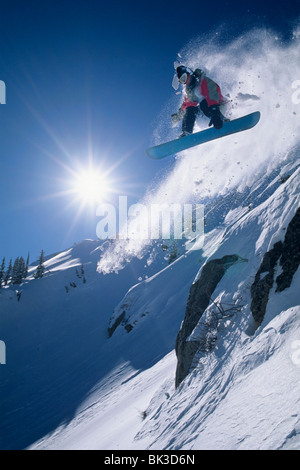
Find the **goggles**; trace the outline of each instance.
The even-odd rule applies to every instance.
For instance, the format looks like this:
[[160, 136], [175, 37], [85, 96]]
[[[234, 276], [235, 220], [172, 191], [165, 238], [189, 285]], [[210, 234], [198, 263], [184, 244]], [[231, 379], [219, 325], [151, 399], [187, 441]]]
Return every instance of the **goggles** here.
[[183, 73], [179, 79], [179, 82], [183, 84], [184, 84], [186, 83], [188, 78], [188, 74], [187, 73]]

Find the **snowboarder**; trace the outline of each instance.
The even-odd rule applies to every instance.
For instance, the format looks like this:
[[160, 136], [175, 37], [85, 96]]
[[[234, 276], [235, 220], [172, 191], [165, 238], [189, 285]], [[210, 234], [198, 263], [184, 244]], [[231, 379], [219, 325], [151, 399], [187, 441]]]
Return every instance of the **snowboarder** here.
[[188, 67], [182, 65], [177, 67], [176, 71], [179, 82], [185, 85], [184, 96], [184, 100], [178, 112], [171, 116], [173, 123], [178, 123], [182, 118], [182, 133], [180, 137], [183, 137], [192, 134], [196, 118], [201, 110], [205, 116], [210, 118], [209, 126], [213, 126], [217, 129], [222, 128], [225, 119], [220, 110], [220, 105], [226, 103], [226, 99], [222, 95], [219, 85], [205, 75], [204, 71], [197, 69], [194, 72]]

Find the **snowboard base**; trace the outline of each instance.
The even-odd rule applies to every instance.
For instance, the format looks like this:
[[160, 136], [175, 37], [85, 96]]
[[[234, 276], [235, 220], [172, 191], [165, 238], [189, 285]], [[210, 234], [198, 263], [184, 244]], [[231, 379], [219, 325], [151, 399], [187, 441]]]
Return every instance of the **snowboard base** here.
[[201, 144], [207, 142], [252, 128], [257, 124], [260, 119], [260, 112], [257, 111], [240, 118], [235, 119], [231, 121], [224, 122], [222, 129], [209, 128], [193, 134], [167, 142], [150, 148], [146, 150], [148, 156], [153, 159], [161, 159], [180, 152], [187, 149]]

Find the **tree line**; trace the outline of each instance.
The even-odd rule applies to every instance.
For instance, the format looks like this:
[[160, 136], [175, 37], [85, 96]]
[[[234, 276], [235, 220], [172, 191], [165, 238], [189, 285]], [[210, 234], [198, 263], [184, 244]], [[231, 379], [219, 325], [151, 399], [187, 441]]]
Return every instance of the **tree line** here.
[[[16, 258], [13, 263], [11, 258], [7, 267], [5, 257], [2, 260], [0, 268], [0, 287], [10, 285], [20, 285], [26, 278], [28, 274], [29, 262], [29, 253], [26, 260], [21, 256]], [[45, 258], [44, 252], [42, 249], [39, 259], [38, 265], [35, 272], [33, 275], [34, 279], [42, 278], [44, 274], [45, 270], [44, 262]]]

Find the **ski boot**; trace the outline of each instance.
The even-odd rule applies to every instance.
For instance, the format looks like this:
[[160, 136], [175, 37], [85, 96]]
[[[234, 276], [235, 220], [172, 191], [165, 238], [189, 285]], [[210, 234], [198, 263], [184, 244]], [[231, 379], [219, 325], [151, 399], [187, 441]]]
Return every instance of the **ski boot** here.
[[209, 127], [213, 126], [212, 125], [217, 129], [221, 129], [223, 125], [224, 120], [225, 120], [218, 107], [216, 106], [212, 106], [210, 109], [210, 118]]
[[183, 131], [181, 135], [180, 134], [179, 138], [182, 138], [192, 134], [192, 132], [184, 131]]

